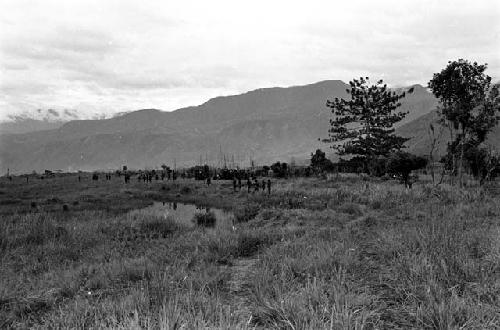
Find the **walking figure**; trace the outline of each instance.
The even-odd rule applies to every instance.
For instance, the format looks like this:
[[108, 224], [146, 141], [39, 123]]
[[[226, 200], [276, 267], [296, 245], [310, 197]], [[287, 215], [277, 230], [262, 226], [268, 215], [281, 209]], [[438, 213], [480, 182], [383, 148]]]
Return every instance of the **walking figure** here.
[[233, 178], [233, 191], [236, 192], [237, 184], [236, 178], [234, 176]]
[[271, 181], [272, 180], [268, 179], [267, 184], [268, 194], [271, 194]]
[[259, 184], [256, 178], [254, 178], [255, 192], [258, 192], [259, 190], [260, 185]]
[[252, 192], [251, 191], [252, 182], [251, 181], [249, 177], [247, 180], [247, 183], [248, 193]]
[[238, 177], [238, 183], [239, 191], [241, 191], [242, 186], [242, 182], [241, 177]]

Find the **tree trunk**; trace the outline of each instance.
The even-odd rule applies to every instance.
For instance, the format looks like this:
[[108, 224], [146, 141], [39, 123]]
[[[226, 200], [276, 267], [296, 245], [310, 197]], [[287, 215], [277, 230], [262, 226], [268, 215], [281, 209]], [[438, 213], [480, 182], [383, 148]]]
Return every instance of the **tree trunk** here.
[[463, 182], [462, 178], [463, 174], [463, 167], [464, 151], [465, 131], [463, 124], [462, 126], [462, 131], [460, 143], [460, 155], [458, 167], [458, 174], [459, 186], [460, 188], [463, 187]]

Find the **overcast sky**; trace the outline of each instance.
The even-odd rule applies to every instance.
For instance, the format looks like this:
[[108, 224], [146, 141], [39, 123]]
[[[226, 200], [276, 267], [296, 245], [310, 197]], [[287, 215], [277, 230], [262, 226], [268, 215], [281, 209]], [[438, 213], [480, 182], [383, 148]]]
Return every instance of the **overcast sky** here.
[[348, 80], [362, 75], [384, 80], [391, 85], [427, 84], [433, 74], [446, 66], [447, 61], [462, 58], [489, 64], [487, 73], [497, 81], [500, 77], [500, 0], [402, 1], [270, 1], [186, 1], [103, 1], [46, 1], [1, 0], [0, 8], [0, 120], [13, 113], [32, 112], [39, 108], [72, 109], [84, 118], [103, 113], [108, 114], [144, 108], [157, 108], [169, 111], [184, 106], [200, 104], [212, 97], [239, 93], [262, 87], [300, 85], [328, 79]]

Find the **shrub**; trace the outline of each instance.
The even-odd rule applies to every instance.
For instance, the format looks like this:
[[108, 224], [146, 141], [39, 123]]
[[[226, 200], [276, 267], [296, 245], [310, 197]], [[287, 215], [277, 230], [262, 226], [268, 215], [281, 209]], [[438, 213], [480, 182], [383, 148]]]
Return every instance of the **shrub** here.
[[211, 227], [215, 226], [216, 221], [216, 217], [214, 213], [211, 211], [207, 211], [209, 212], [200, 212], [195, 214], [194, 217], [194, 221], [198, 226]]
[[419, 169], [425, 167], [427, 164], [427, 159], [405, 152], [395, 152], [390, 155], [387, 164], [387, 168], [388, 172], [398, 177], [402, 180], [406, 187], [411, 187], [410, 177], [411, 171]]
[[248, 257], [256, 253], [266, 242], [265, 238], [247, 234], [247, 235], [238, 235], [237, 256], [240, 257]]

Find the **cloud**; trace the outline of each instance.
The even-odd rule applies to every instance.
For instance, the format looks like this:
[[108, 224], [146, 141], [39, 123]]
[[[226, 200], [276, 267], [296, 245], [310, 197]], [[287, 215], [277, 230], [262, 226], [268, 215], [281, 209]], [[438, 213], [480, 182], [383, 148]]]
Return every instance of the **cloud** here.
[[73, 62], [85, 59], [86, 57], [94, 59], [101, 59], [106, 55], [115, 52], [122, 47], [112, 37], [105, 33], [95, 31], [79, 29], [70, 29], [62, 27], [50, 32], [41, 39], [33, 40], [28, 37], [22, 37], [8, 40], [2, 44], [1, 51], [4, 59], [29, 62], [30, 61], [38, 61], [59, 64], [67, 62]]
[[495, 0], [476, 1], [450, 0], [393, 1], [389, 0], [337, 2], [319, 0], [307, 2], [277, 0], [272, 2], [261, 0], [246, 3], [222, 0], [216, 2], [184, 1], [151, 1], [146, 4], [125, 0], [56, 1], [6, 0], [0, 6], [0, 119], [6, 113], [52, 108], [60, 112], [65, 108], [76, 109], [89, 117], [101, 112], [108, 113], [150, 107], [172, 110], [178, 107], [201, 103], [210, 97], [232, 94], [262, 87], [304, 84], [326, 79], [341, 79], [345, 81], [361, 75], [382, 78], [391, 85], [424, 84], [449, 61], [461, 57], [489, 64], [488, 72], [496, 81], [500, 78], [500, 3]]
[[4, 70], [9, 70], [13, 71], [22, 70], [26, 70], [29, 68], [28, 65], [27, 65], [23, 63], [9, 62], [11, 63], [3, 63], [2, 66]]

